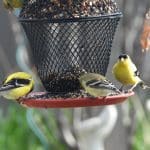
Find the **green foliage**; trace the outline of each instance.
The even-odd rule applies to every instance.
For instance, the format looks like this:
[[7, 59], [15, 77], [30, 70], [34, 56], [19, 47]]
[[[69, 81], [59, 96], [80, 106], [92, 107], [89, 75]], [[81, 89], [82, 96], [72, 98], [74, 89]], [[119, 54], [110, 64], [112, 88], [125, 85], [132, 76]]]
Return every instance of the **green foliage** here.
[[145, 150], [144, 140], [143, 133], [143, 127], [141, 123], [142, 122], [139, 122], [137, 123], [136, 132], [134, 136], [133, 143], [133, 150]]
[[35, 149], [38, 150], [42, 150], [42, 146], [39, 140], [31, 131], [26, 121], [26, 109], [22, 107], [11, 104], [13, 105], [9, 106], [7, 115], [4, 117], [1, 112], [0, 119], [0, 150], [20, 150], [31, 150]]
[[136, 122], [135, 133], [133, 139], [132, 150], [150, 150], [150, 122], [149, 117], [150, 119], [150, 115], [148, 112], [148, 115], [145, 109], [144, 111], [144, 108], [140, 100], [136, 99], [135, 100], [137, 101], [134, 101], [135, 106], [136, 114]]
[[150, 150], [150, 134], [149, 136], [150, 130], [150, 123], [149, 125], [147, 121], [138, 121], [137, 124], [136, 131], [133, 141], [133, 150]]
[[[66, 149], [66, 145], [61, 141], [60, 135], [60, 131], [58, 125], [56, 116], [54, 114], [53, 110], [49, 109], [51, 110], [42, 109], [41, 111], [37, 110], [34, 111], [32, 115], [33, 115], [34, 119], [34, 120], [36, 123], [36, 124], [41, 131], [42, 133], [42, 135], [40, 135], [37, 131], [36, 134], [38, 133], [38, 134], [41, 138], [43, 134], [44, 137], [41, 140], [44, 146], [47, 147], [46, 150], [52, 148], [50, 149], [64, 150]], [[34, 128], [35, 130], [35, 127]]]
[[[0, 150], [45, 150], [45, 149], [38, 137], [37, 137], [35, 133], [33, 133], [28, 124], [26, 117], [26, 111], [27, 109], [15, 104], [11, 103], [12, 104], [8, 107], [8, 111], [6, 115], [2, 115], [2, 111], [0, 111]], [[54, 119], [52, 120], [53, 124], [53, 128], [49, 129], [47, 129], [47, 123], [52, 121], [50, 119], [45, 122], [40, 119], [43, 114], [37, 113], [35, 117], [35, 114], [33, 117], [35, 120], [38, 120], [34, 117], [40, 118], [39, 119], [40, 124], [36, 121], [36, 122], [41, 131], [42, 128], [45, 128], [45, 132], [42, 131], [46, 138], [47, 138], [48, 144], [48, 148], [46, 149], [49, 149], [53, 147], [57, 148], [58, 150], [61, 149], [61, 150], [65, 149], [65, 146], [59, 140], [57, 135], [53, 135], [56, 133], [57, 129]], [[50, 132], [53, 131], [53, 133]]]

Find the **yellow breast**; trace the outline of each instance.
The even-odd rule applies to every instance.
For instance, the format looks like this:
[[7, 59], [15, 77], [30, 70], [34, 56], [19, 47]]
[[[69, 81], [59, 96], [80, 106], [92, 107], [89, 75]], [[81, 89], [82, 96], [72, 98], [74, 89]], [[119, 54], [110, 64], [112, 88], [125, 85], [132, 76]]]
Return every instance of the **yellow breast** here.
[[21, 87], [8, 91], [6, 91], [3, 96], [8, 99], [18, 100], [19, 98], [26, 95], [30, 92], [32, 88], [29, 86], [23, 86], [25, 87]]
[[134, 75], [136, 74], [135, 73], [130, 67], [123, 64], [116, 64], [113, 68], [113, 73], [116, 79], [124, 85], [133, 85], [139, 82], [140, 81], [141, 81], [139, 77]]

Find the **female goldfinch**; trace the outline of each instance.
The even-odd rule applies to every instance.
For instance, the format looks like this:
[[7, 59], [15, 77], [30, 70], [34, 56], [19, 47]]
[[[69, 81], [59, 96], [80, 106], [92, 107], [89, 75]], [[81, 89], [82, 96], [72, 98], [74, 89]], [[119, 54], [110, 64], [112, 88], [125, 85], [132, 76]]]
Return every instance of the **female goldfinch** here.
[[24, 0], [3, 0], [3, 4], [5, 8], [9, 10], [13, 10], [15, 8], [22, 8]]
[[130, 57], [128, 55], [124, 54], [123, 54], [119, 56], [118, 60], [114, 65], [112, 71], [113, 69], [113, 73], [115, 77], [118, 81], [122, 83], [122, 85], [123, 85], [121, 89], [122, 89], [124, 85], [132, 85], [132, 88], [129, 90], [132, 91], [138, 84], [144, 89], [149, 88], [149, 87], [145, 85], [143, 81], [141, 80], [139, 76], [140, 74], [135, 65], [132, 61]]
[[94, 73], [86, 73], [84, 74], [79, 77], [79, 81], [81, 85], [87, 93], [91, 95], [91, 96], [98, 97], [103, 97], [108, 96], [112, 94], [116, 94], [121, 92], [109, 81], [102, 75]]
[[26, 95], [33, 90], [34, 84], [34, 80], [33, 82], [32, 76], [24, 72], [18, 72], [14, 73], [8, 76], [6, 80], [4, 81], [2, 86], [0, 88], [0, 95], [1, 95], [6, 98], [9, 99], [17, 100], [21, 97]]

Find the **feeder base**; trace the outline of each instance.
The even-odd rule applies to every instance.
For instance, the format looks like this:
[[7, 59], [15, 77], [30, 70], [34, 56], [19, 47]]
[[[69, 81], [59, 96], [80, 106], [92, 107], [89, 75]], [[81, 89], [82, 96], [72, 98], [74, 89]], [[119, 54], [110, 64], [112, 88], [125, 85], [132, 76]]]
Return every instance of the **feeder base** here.
[[[61, 108], [78, 107], [83, 107], [100, 106], [116, 104], [120, 103], [124, 101], [129, 97], [135, 94], [133, 93], [135, 92], [123, 93], [118, 95], [103, 97], [91, 98], [93, 97], [85, 97], [67, 98], [43, 98], [45, 93], [44, 92], [38, 93], [40, 92], [34, 92], [32, 93], [26, 97], [24, 97], [19, 100], [19, 103], [23, 106], [27, 107], [40, 108]], [[36, 98], [36, 97], [40, 97], [41, 98]]]

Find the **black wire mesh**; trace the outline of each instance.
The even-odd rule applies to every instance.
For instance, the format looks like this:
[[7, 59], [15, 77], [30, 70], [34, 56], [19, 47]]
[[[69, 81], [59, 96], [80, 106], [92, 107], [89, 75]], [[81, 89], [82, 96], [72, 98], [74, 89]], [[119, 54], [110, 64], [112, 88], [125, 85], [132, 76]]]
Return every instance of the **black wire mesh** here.
[[[26, 33], [30, 43], [32, 50], [33, 54], [33, 58], [39, 75], [41, 79], [46, 90], [52, 92], [69, 92], [76, 91], [80, 89], [80, 85], [78, 81], [79, 75], [84, 72], [91, 72], [100, 73], [105, 75], [109, 61], [111, 50], [111, 46], [115, 31], [119, 20], [121, 15], [120, 13], [111, 14], [107, 15], [102, 15], [91, 17], [82, 17], [83, 12], [79, 11], [82, 7], [74, 3], [70, 0], [67, 1], [66, 6], [70, 7], [69, 14], [67, 11], [67, 7], [65, 10], [63, 3], [60, 3], [60, 9], [55, 8], [55, 13], [52, 13], [52, 1], [44, 0], [38, 0], [36, 1], [26, 1], [20, 15], [20, 20]], [[79, 7], [78, 11], [75, 12], [74, 5]], [[114, 12], [118, 9], [114, 8]], [[55, 0], [56, 3], [59, 0]], [[48, 13], [49, 8], [50, 12]], [[39, 13], [42, 11], [43, 13]]]

